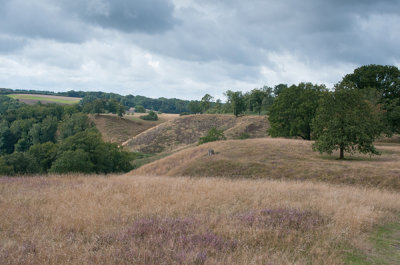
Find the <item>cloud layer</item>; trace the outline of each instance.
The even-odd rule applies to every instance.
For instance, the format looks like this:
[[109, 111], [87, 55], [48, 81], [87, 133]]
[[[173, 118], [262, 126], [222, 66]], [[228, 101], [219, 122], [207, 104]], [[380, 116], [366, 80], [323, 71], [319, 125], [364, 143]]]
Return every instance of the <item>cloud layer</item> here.
[[279, 83], [297, 83], [303, 81], [332, 85], [358, 66], [374, 63], [400, 66], [400, 34], [400, 0], [369, 1], [345, 0], [328, 1], [308, 0], [303, 1], [289, 0], [274, 1], [254, 0], [249, 1], [229, 0], [148, 0], [144, 1], [116, 0], [62, 0], [58, 1], [46, 0], [27, 1], [19, 0], [0, 0], [2, 22], [0, 26], [0, 87], [63, 91], [71, 89], [78, 90], [99, 90], [127, 94], [137, 94], [155, 97], [172, 97], [196, 99], [207, 93], [220, 98], [226, 89], [248, 90], [265, 85], [272, 86]]

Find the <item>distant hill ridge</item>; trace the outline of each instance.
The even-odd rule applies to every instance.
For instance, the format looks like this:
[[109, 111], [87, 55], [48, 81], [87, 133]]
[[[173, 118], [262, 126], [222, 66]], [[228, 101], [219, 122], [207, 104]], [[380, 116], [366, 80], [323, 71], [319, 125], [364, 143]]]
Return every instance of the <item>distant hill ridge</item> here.
[[266, 137], [269, 126], [269, 122], [267, 116], [248, 116], [236, 117], [232, 115], [203, 114], [201, 115], [192, 115], [182, 116], [159, 125], [139, 134], [131, 139], [122, 144], [127, 149], [131, 151], [138, 151], [146, 153], [159, 153], [165, 151], [170, 151], [186, 145], [197, 143], [200, 137], [204, 136], [211, 128], [215, 127], [223, 131], [227, 139], [237, 139], [244, 135], [250, 138]]

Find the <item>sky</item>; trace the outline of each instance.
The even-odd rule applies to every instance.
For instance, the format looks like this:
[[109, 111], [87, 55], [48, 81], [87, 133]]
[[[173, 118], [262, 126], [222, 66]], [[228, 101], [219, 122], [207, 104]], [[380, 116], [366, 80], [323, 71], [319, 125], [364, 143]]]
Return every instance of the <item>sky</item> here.
[[146, 96], [188, 99], [199, 99], [207, 93], [217, 98], [223, 98], [223, 94], [227, 89], [246, 92], [252, 89], [284, 83], [289, 85], [307, 82], [332, 86], [357, 67], [368, 64], [394, 65], [400, 68], [400, 0], [246, 0], [78, 0], [0, 0], [0, 87], [16, 89], [30, 89], [60, 92], [70, 90], [99, 91]]

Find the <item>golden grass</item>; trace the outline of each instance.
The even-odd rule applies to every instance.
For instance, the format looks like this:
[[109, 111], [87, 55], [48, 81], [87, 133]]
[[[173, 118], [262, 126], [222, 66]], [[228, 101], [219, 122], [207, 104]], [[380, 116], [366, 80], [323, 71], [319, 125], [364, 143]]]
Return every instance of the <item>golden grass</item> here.
[[[376, 147], [382, 152], [382, 156], [354, 155], [346, 154], [348, 159], [343, 161], [337, 160], [338, 154], [330, 156], [312, 152], [312, 142], [308, 141], [273, 138], [263, 138], [260, 139], [236, 140], [213, 142], [183, 150], [172, 155], [141, 167], [128, 174], [135, 175], [196, 176], [217, 176], [233, 178], [240, 178], [244, 177], [253, 178], [287, 179], [302, 180], [315, 180], [334, 183], [339, 183], [377, 187], [396, 190], [400, 190], [400, 145], [392, 144], [380, 144]], [[207, 156], [207, 149], [214, 149], [217, 155]]]
[[123, 118], [119, 118], [117, 115], [111, 114], [103, 114], [99, 115], [89, 115], [90, 119], [94, 122], [97, 128], [101, 133], [104, 140], [110, 142], [121, 144], [126, 141], [139, 134], [165, 121], [156, 122], [152, 121], [145, 121], [138, 118], [134, 120], [131, 119], [130, 116], [124, 116]]
[[231, 115], [203, 114], [202, 115], [186, 115], [166, 122], [148, 130], [127, 141], [122, 144], [125, 148], [131, 151], [138, 151], [146, 153], [158, 153], [166, 151], [172, 151], [198, 142], [199, 138], [203, 136], [213, 127], [223, 130], [228, 139], [238, 139], [244, 132], [251, 138], [266, 137], [269, 126], [269, 122], [267, 116], [244, 116], [236, 118], [235, 116]]
[[398, 220], [400, 209], [400, 194], [371, 188], [342, 187], [319, 183], [274, 181], [270, 180], [231, 180], [219, 178], [142, 177], [116, 176], [75, 176], [71, 175], [30, 178], [0, 178], [0, 259], [3, 264], [176, 264], [183, 260], [183, 264], [263, 264], [342, 264], [345, 250], [341, 247], [349, 244], [363, 252], [369, 252], [371, 247], [366, 240], [366, 235], [376, 225]]

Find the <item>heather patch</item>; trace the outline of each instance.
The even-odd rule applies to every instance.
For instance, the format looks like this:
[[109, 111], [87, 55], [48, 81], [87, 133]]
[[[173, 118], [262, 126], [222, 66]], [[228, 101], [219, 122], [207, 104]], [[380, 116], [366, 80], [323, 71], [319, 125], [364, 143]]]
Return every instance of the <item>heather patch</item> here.
[[107, 259], [112, 258], [111, 262], [116, 263], [149, 264], [203, 264], [208, 260], [216, 260], [220, 254], [228, 253], [234, 251], [237, 246], [237, 241], [226, 239], [214, 233], [204, 226], [205, 223], [195, 218], [167, 218], [163, 219], [159, 218], [147, 218], [137, 220], [128, 228], [120, 232], [115, 232], [99, 237], [93, 249], [93, 258], [96, 263], [105, 261], [95, 254], [101, 249], [103, 254], [108, 249], [111, 253], [107, 255]]
[[310, 211], [301, 211], [296, 209], [286, 208], [281, 208], [277, 209], [266, 209], [255, 211], [255, 210], [240, 214], [238, 216], [239, 222], [247, 226], [253, 226], [261, 228], [266, 227], [285, 231], [286, 230], [290, 230], [307, 231], [315, 228], [321, 225], [325, 222], [324, 218], [318, 214]]

